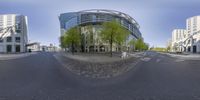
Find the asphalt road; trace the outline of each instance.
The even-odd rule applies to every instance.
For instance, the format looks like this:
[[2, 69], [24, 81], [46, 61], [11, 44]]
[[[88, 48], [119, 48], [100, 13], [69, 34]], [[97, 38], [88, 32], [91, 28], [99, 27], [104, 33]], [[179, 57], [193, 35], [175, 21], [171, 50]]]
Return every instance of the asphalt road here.
[[40, 53], [21, 58], [8, 60], [0, 60], [0, 100], [200, 100], [200, 61], [186, 60], [177, 60], [176, 58], [172, 58], [166, 55], [160, 54], [153, 52], [147, 52], [145, 57], [137, 64], [135, 68], [124, 74], [120, 76], [111, 79], [103, 80], [90, 79], [75, 75], [62, 67], [62, 64], [56, 60], [53, 53], [47, 53], [43, 52], [45, 53]]

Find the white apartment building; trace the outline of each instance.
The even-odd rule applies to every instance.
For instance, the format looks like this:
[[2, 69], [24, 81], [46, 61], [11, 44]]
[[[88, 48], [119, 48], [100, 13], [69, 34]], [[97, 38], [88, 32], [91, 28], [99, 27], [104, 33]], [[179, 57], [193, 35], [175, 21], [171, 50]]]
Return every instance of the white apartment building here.
[[174, 29], [172, 32], [172, 48], [173, 46], [172, 51], [180, 51], [180, 52], [184, 50], [185, 49], [181, 46], [177, 46], [179, 45], [177, 43], [183, 40], [186, 36], [185, 35], [187, 31], [185, 30], [187, 29]]
[[27, 16], [25, 16], [17, 14], [0, 14], [0, 53], [16, 53], [25, 52], [27, 51], [26, 47], [27, 41], [28, 40], [27, 37]]
[[186, 26], [187, 32], [187, 36], [192, 36], [188, 41], [189, 45], [188, 46], [188, 52], [192, 52], [196, 53], [196, 52], [200, 53], [200, 16], [193, 16], [195, 17], [191, 17], [187, 19], [186, 24], [187, 22]]
[[187, 52], [200, 53], [200, 16], [193, 16], [195, 17], [191, 17], [186, 20], [186, 30], [184, 29], [180, 29], [185, 32], [180, 32], [180, 30], [176, 30], [176, 28], [172, 33], [172, 51], [182, 51], [180, 52], [184, 51]]

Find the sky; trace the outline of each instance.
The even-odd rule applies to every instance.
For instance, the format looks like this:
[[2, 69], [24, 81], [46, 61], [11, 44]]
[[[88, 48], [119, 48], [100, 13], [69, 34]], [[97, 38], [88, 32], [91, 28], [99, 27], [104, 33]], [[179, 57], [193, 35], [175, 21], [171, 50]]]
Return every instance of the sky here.
[[60, 27], [58, 16], [62, 13], [70, 12], [74, 12], [82, 10], [93, 9], [104, 9], [115, 10], [126, 13], [132, 17], [137, 21], [140, 26], [140, 30], [144, 39], [144, 41], [150, 44], [150, 46], [159, 47], [165, 47], [168, 41], [171, 37], [171, 33], [173, 29], [181, 28], [181, 29], [186, 27], [186, 19], [190, 17], [200, 15], [200, 0], [0, 0], [0, 14], [20, 14], [24, 15], [28, 17], [28, 37], [31, 42], [39, 42], [44, 45], [48, 45], [51, 43], [55, 45], [59, 45]]

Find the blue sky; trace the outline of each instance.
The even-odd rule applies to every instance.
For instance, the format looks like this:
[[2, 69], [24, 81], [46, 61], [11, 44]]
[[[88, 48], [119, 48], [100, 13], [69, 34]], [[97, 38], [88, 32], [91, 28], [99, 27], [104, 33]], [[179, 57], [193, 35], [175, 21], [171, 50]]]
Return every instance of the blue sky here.
[[43, 44], [48, 45], [51, 43], [58, 45], [59, 43], [58, 37], [60, 36], [60, 32], [59, 23], [58, 17], [60, 13], [70, 12], [83, 10], [90, 9], [108, 9], [120, 11], [130, 15], [138, 22], [141, 28], [140, 29], [144, 38], [145, 42], [149, 43], [152, 46], [162, 46], [162, 47], [166, 46], [167, 40], [171, 38], [171, 33], [174, 28], [185, 28], [186, 18], [193, 16], [200, 15], [200, 0], [0, 0], [0, 14], [16, 13], [21, 14], [28, 16], [29, 30], [28, 34], [29, 38], [32, 42], [37, 41]]

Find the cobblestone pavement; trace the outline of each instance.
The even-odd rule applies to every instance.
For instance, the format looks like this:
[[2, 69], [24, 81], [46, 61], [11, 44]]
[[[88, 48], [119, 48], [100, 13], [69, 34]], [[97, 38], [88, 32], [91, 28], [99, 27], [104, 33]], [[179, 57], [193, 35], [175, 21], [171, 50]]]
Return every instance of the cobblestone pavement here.
[[[119, 57], [112, 57], [100, 55], [93, 55], [95, 56], [88, 55], [84, 55], [84, 58], [83, 55], [74, 55], [63, 53], [59, 53], [54, 56], [57, 58], [58, 62], [59, 61], [69, 70], [76, 74], [87, 77], [94, 78], [109, 78], [117, 76], [121, 74], [125, 73], [136, 66], [133, 65], [136, 65], [139, 61], [139, 57], [140, 59], [141, 58], [143, 54], [139, 53], [138, 52], [137, 57], [132, 56], [128, 57], [125, 59], [123, 59]], [[82, 58], [77, 58], [77, 57], [81, 57]], [[139, 56], [140, 54], [140, 57]], [[76, 57], [73, 57], [74, 56]], [[91, 61], [92, 60], [94, 61]]]
[[200, 62], [193, 60], [188, 60], [180, 62], [177, 62], [175, 58], [165, 55], [153, 52], [147, 52], [145, 56], [141, 58], [135, 68], [130, 70], [127, 72], [116, 77], [111, 78], [107, 79], [96, 79], [83, 77], [79, 75], [74, 74], [61, 65], [55, 58], [53, 53], [46, 53], [45, 52], [16, 59], [6, 60], [0, 60], [0, 100], [200, 100]]

